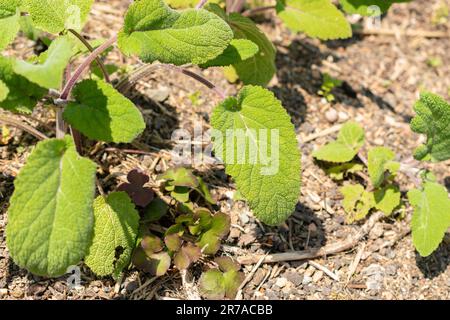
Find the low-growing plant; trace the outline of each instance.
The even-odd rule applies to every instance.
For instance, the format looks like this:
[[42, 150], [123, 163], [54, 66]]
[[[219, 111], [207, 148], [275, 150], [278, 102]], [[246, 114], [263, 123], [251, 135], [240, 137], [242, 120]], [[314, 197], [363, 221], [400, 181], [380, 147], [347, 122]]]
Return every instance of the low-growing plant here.
[[[145, 172], [130, 171], [127, 182], [108, 194], [96, 189], [97, 166], [83, 147], [83, 139], [113, 143], [130, 143], [144, 131], [145, 123], [141, 112], [121, 91], [127, 82], [129, 66], [119, 68], [103, 63], [108, 51], [115, 43], [125, 56], [138, 57], [144, 63], [180, 72], [195, 79], [216, 93], [220, 100], [211, 117], [211, 123], [216, 132], [214, 139], [214, 154], [224, 162], [226, 171], [234, 180], [240, 195], [246, 200], [257, 218], [270, 225], [280, 224], [293, 212], [299, 198], [300, 186], [300, 153], [294, 127], [288, 114], [274, 94], [265, 88], [276, 72], [275, 47], [250, 17], [263, 10], [272, 9], [290, 30], [325, 40], [347, 38], [352, 35], [352, 29], [343, 13], [371, 15], [370, 5], [378, 5], [383, 13], [393, 4], [405, 0], [369, 1], [339, 0], [341, 10], [330, 0], [279, 0], [272, 6], [257, 8], [246, 5], [245, 1], [181, 1], [139, 0], [131, 4], [125, 15], [122, 30], [109, 39], [86, 40], [80, 33], [87, 19], [93, 0], [53, 0], [50, 5], [46, 0], [5, 0], [0, 5], [0, 50], [4, 49], [13, 41], [20, 29], [30, 39], [39, 39], [41, 45], [36, 55], [25, 60], [5, 55], [0, 56], [0, 107], [11, 113], [30, 114], [38, 103], [55, 112], [55, 138], [50, 138], [4, 113], [0, 115], [1, 122], [22, 128], [42, 140], [35, 147], [15, 180], [15, 189], [10, 201], [6, 233], [9, 252], [14, 262], [35, 274], [54, 277], [64, 274], [69, 266], [79, 263], [83, 259], [95, 274], [118, 277], [131, 261], [138, 267], [155, 275], [164, 274], [173, 262], [178, 269], [184, 269], [199, 260], [202, 254], [216, 254], [229, 227], [229, 217], [211, 208], [214, 202], [204, 182], [185, 168], [172, 169], [157, 177], [163, 182], [161, 191], [145, 186], [150, 179]], [[215, 283], [217, 297], [232, 297], [240, 278], [238, 267], [219, 259], [217, 270], [207, 272], [201, 279], [203, 291], [207, 293]], [[223, 67], [244, 85], [236, 96], [228, 97], [215, 85], [184, 65], [196, 65], [202, 68]], [[351, 161], [363, 142], [360, 131], [353, 125], [348, 129], [352, 139], [349, 145], [344, 128], [342, 138], [329, 148], [343, 162]], [[417, 152], [424, 157], [430, 149], [430, 157], [440, 160], [444, 157], [437, 144], [442, 137], [416, 120], [416, 128], [429, 134], [429, 144]], [[250, 146], [240, 150], [234, 143], [234, 133], [241, 131], [249, 138]], [[411, 203], [428, 201], [429, 184], [425, 184], [425, 196], [419, 197], [419, 191], [411, 192]], [[157, 223], [173, 210], [173, 216], [166, 227]], [[278, 155], [272, 164], [267, 161], [267, 153]], [[199, 207], [193, 197], [201, 197], [205, 207]], [[73, 71], [71, 67], [75, 59], [83, 59]], [[117, 82], [111, 83], [111, 72], [116, 72]], [[174, 201], [166, 203], [155, 192]], [[439, 120], [434, 120], [429, 124], [441, 128]], [[178, 11], [172, 7], [194, 7]], [[257, 153], [250, 153], [252, 146], [256, 147]], [[419, 216], [427, 215], [417, 208]], [[81, 79], [89, 69], [89, 77]], [[132, 74], [139, 77], [139, 69]]]
[[[450, 201], [446, 187], [439, 184], [433, 174], [424, 168], [413, 168], [410, 164], [398, 162], [394, 152], [386, 147], [369, 148], [367, 159], [359, 152], [364, 143], [364, 131], [356, 122], [348, 122], [341, 127], [337, 140], [329, 143], [314, 151], [312, 156], [326, 164], [326, 171], [333, 179], [342, 181], [345, 175], [360, 175], [365, 181], [365, 186], [359, 183], [353, 183], [346, 181], [340, 190], [343, 196], [342, 204], [347, 216], [347, 221], [351, 222], [363, 219], [373, 210], [378, 210], [391, 217], [396, 211], [403, 211], [407, 199], [414, 210], [411, 225], [413, 243], [420, 255], [428, 256], [437, 249], [450, 225]], [[450, 120], [450, 105], [439, 96], [429, 93], [423, 93], [414, 108], [417, 114], [411, 121], [411, 127], [413, 131], [427, 136], [426, 144], [419, 146], [413, 155], [417, 160], [438, 162], [450, 159], [450, 130], [448, 124]], [[395, 180], [399, 172], [403, 173], [416, 184], [416, 188], [406, 191], [403, 198], [399, 186]], [[361, 163], [354, 159], [359, 156]], [[368, 177], [363, 172], [368, 172]]]

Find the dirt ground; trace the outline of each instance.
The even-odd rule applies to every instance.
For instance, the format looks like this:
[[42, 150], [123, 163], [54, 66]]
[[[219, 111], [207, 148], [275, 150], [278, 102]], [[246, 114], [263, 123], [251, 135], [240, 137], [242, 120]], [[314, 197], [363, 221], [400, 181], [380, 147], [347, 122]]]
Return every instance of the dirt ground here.
[[[412, 151], [423, 139], [410, 131], [408, 123], [414, 113], [412, 108], [421, 90], [428, 90], [450, 100], [450, 17], [444, 18], [441, 24], [433, 23], [436, 10], [444, 4], [450, 7], [450, 0], [416, 0], [409, 4], [394, 5], [387, 15], [383, 16], [380, 31], [370, 35], [360, 31], [350, 40], [323, 42], [290, 33], [270, 14], [258, 18], [263, 29], [277, 47], [277, 75], [268, 86], [284, 104], [295, 125], [302, 152], [302, 193], [295, 213], [280, 227], [269, 227], [256, 221], [244, 202], [231, 200], [235, 189], [221, 167], [201, 166], [194, 167], [209, 184], [221, 210], [231, 216], [232, 227], [222, 253], [234, 257], [319, 248], [342, 241], [359, 230], [365, 222], [346, 225], [337, 183], [331, 180], [311, 156], [312, 151], [336, 136], [336, 132], [313, 139], [313, 135], [350, 119], [358, 121], [366, 131], [365, 153], [369, 146], [387, 146], [395, 150], [399, 161], [411, 161]], [[351, 249], [338, 254], [307, 261], [297, 261], [262, 264], [255, 269], [255, 263], [243, 266], [244, 273], [251, 276], [242, 291], [241, 299], [450, 299], [450, 237], [448, 233], [438, 250], [429, 257], [421, 258], [414, 250], [408, 228], [412, 209], [406, 208], [405, 219], [387, 218], [377, 222], [367, 235]], [[196, 82], [179, 74], [159, 69], [138, 83], [128, 94], [143, 111], [147, 122], [147, 130], [133, 146], [91, 145], [91, 155], [101, 166], [99, 177], [106, 190], [114, 188], [131, 168], [139, 167], [147, 171], [157, 158], [158, 164], [152, 173], [157, 173], [170, 166], [171, 133], [176, 127], [191, 130], [198, 121], [208, 128], [209, 115], [219, 98]], [[134, 269], [128, 270], [118, 284], [111, 278], [97, 278], [83, 265], [81, 287], [69, 290], [66, 283], [67, 277], [48, 279], [35, 276], [16, 266], [9, 258], [4, 237], [4, 228], [7, 222], [8, 200], [13, 191], [13, 181], [37, 139], [16, 129], [11, 129], [14, 138], [0, 143], [0, 299], [187, 299], [179, 273], [175, 270], [160, 278], [153, 278]], [[119, 30], [128, 1], [103, 1], [95, 3], [85, 34], [95, 38], [107, 38]], [[344, 85], [335, 91], [336, 102], [330, 104], [317, 94], [321, 84], [321, 74], [326, 72], [343, 81]], [[240, 87], [226, 81], [218, 68], [202, 71], [204, 76], [231, 95]], [[49, 136], [54, 123], [41, 106], [33, 114], [32, 123]], [[428, 165], [450, 191], [450, 162]], [[11, 54], [29, 55], [33, 50], [33, 42], [18, 38], [10, 50]], [[114, 49], [106, 61], [122, 65], [127, 61]], [[399, 175], [401, 190], [408, 190], [414, 186], [406, 177]], [[138, 155], [117, 149], [146, 149], [146, 154]], [[191, 271], [195, 279], [199, 276], [202, 266], [195, 266]], [[446, 33], [447, 37], [431, 37], [428, 31]], [[349, 17], [353, 22], [366, 23], [357, 17]], [[415, 34], [407, 37], [406, 30]], [[197, 91], [199, 99], [192, 98]]]

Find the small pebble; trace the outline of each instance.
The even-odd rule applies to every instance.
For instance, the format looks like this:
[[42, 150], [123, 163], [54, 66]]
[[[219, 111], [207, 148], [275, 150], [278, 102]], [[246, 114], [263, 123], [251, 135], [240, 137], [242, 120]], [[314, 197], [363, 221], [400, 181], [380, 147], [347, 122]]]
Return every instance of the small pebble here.
[[287, 283], [287, 279], [283, 277], [281, 277], [277, 279], [275, 283], [275, 285], [279, 287], [280, 288], [281, 288], [285, 287]]
[[349, 118], [348, 114], [342, 111], [341, 110], [338, 114], [339, 123], [340, 122], [344, 122], [348, 120]]
[[333, 108], [326, 111], [325, 116], [326, 120], [331, 123], [332, 123], [336, 122], [339, 118], [338, 112], [334, 109]]
[[304, 276], [302, 283], [303, 285], [307, 285], [311, 283], [312, 281], [312, 277], [308, 276]]

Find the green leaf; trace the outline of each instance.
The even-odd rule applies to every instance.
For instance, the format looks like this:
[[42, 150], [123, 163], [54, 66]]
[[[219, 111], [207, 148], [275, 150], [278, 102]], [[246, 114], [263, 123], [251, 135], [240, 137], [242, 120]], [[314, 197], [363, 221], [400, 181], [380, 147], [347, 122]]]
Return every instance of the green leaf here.
[[94, 273], [99, 276], [113, 275], [113, 277], [117, 279], [124, 268], [128, 266], [135, 243], [138, 231], [139, 221], [139, 215], [129, 197], [125, 192], [112, 192], [107, 197], [101, 196], [96, 198], [93, 205], [94, 211], [94, 234], [92, 242], [85, 260], [85, 262]]
[[233, 39], [223, 53], [216, 57], [216, 58], [209, 61], [204, 64], [200, 65], [202, 68], [206, 68], [216, 66], [227, 66], [238, 63], [242, 61], [246, 60], [254, 56], [259, 51], [259, 47], [253, 42], [249, 40], [245, 39]]
[[165, 236], [164, 241], [167, 247], [170, 251], [177, 251], [180, 249], [182, 242], [182, 240], [178, 234], [170, 234]]
[[374, 193], [375, 204], [375, 208], [383, 212], [387, 216], [391, 215], [395, 208], [400, 205], [400, 201], [401, 195], [399, 190], [397, 186], [392, 185], [378, 190], [377, 189]]
[[34, 27], [30, 16], [21, 16], [19, 21], [20, 25], [20, 29], [27, 38], [34, 41], [37, 41], [42, 33], [42, 31]]
[[205, 200], [211, 204], [216, 204], [216, 203], [212, 197], [208, 188], [207, 184], [200, 178], [198, 178], [199, 184], [197, 188], [195, 190], [203, 196]]
[[339, 189], [344, 197], [342, 204], [347, 214], [347, 220], [349, 223], [360, 220], [366, 217], [369, 212], [375, 205], [374, 193], [368, 192], [364, 190], [363, 186], [358, 184], [356, 185], [345, 185]]
[[223, 274], [225, 290], [225, 296], [229, 299], [234, 299], [236, 296], [239, 287], [244, 280], [245, 277], [243, 273], [233, 270], [229, 270], [231, 271], [228, 271]]
[[422, 93], [419, 101], [415, 103], [414, 110], [417, 115], [411, 120], [411, 129], [415, 132], [427, 135], [427, 140], [426, 144], [419, 147], [416, 151], [414, 157], [419, 160], [423, 160], [428, 156], [434, 161], [442, 161], [450, 159], [450, 104], [446, 102], [443, 98], [431, 93]]
[[188, 243], [182, 247], [180, 251], [177, 252], [174, 256], [174, 263], [177, 267], [178, 269], [183, 270], [181, 269], [186, 269], [194, 262], [198, 260], [201, 256], [201, 251], [199, 247], [190, 243]]
[[141, 241], [141, 247], [146, 254], [149, 255], [162, 251], [164, 247], [162, 240], [158, 237], [152, 234], [148, 234], [144, 236], [143, 237]]
[[364, 135], [364, 130], [360, 127], [358, 123], [350, 121], [343, 125], [339, 133], [337, 140], [329, 143], [314, 151], [312, 156], [319, 160], [338, 163], [346, 162], [350, 161], [355, 157], [359, 150], [363, 145], [365, 140]]
[[409, 0], [339, 0], [343, 10], [349, 14], [359, 14], [363, 16], [377, 16], [377, 14], [382, 15], [380, 14], [386, 13], [393, 3], [409, 2]]
[[351, 162], [349, 163], [345, 163], [333, 166], [327, 169], [326, 168], [326, 172], [332, 179], [337, 180], [343, 180], [345, 175], [349, 174], [350, 173], [355, 173], [364, 170], [364, 166], [359, 163]]
[[209, 299], [222, 299], [225, 295], [226, 291], [225, 286], [223, 274], [220, 270], [216, 269], [210, 269], [202, 274], [199, 280], [199, 285], [200, 293], [204, 296]]
[[4, 99], [0, 101], [0, 107], [13, 112], [31, 113], [38, 100], [44, 96], [47, 90], [44, 89], [30, 82], [26, 78], [15, 73], [13, 69], [14, 60], [11, 58], [7, 58], [0, 56], [0, 80], [7, 86], [8, 95]]
[[211, 123], [214, 129], [213, 135], [215, 155], [224, 161], [226, 168], [226, 173], [233, 177], [241, 194], [248, 200], [250, 207], [261, 221], [270, 225], [276, 225], [284, 221], [293, 212], [298, 201], [300, 191], [301, 159], [294, 127], [289, 116], [280, 101], [276, 99], [272, 92], [260, 87], [252, 86], [244, 86], [236, 98], [232, 97], [225, 100], [214, 109], [211, 119]]
[[73, 96], [76, 101], [68, 104], [64, 111], [64, 119], [75, 128], [88, 137], [92, 139], [108, 142], [120, 142], [127, 143], [133, 141], [145, 128], [145, 124], [142, 115], [132, 102], [103, 80], [84, 80], [77, 85], [73, 91]]
[[142, 249], [138, 247], [133, 254], [132, 261], [135, 266], [142, 271], [147, 272], [154, 276], [161, 276], [165, 274], [169, 268], [171, 263], [171, 258], [167, 252], [162, 252], [154, 253], [147, 255]]
[[167, 212], [168, 210], [168, 206], [164, 201], [159, 198], [155, 198], [147, 207], [145, 210], [143, 220], [145, 222], [153, 222], [157, 221], [163, 217]]
[[190, 9], [180, 12], [173, 10], [161, 0], [141, 0], [132, 4], [126, 13], [124, 27], [119, 34], [118, 43], [122, 52], [127, 55], [136, 54], [145, 62], [153, 62], [157, 60], [163, 63], [169, 63], [180, 65], [188, 63], [201, 64], [215, 58], [225, 50], [233, 37], [233, 33], [228, 24], [214, 14], [203, 9]]
[[0, 80], [0, 102], [4, 101], [7, 97], [9, 93], [9, 89], [8, 88], [4, 82]]
[[17, 34], [20, 28], [20, 10], [18, 9], [19, 3], [17, 0], [7, 0], [6, 3], [0, 3], [0, 31], [1, 29], [0, 38], [0, 50], [4, 49], [13, 41]]
[[194, 188], [198, 187], [199, 183], [198, 178], [193, 174], [192, 170], [182, 167], [177, 167], [175, 168], [171, 168], [162, 174], [158, 176], [158, 179], [163, 180], [167, 180], [170, 184], [170, 186], [176, 186]]
[[319, 38], [323, 40], [338, 39], [348, 38], [352, 36], [351, 26], [342, 13], [332, 4], [331, 0], [278, 0], [276, 6], [277, 14], [292, 31], [300, 32], [304, 32], [309, 36]]
[[421, 256], [429, 256], [433, 251], [437, 249], [444, 236], [445, 232], [450, 226], [450, 202], [446, 188], [434, 182], [425, 182], [423, 186], [423, 190], [413, 189], [408, 192], [408, 197], [411, 204], [414, 208], [414, 212], [411, 223], [412, 235], [413, 244]]
[[200, 220], [200, 224], [204, 230], [207, 229], [199, 238], [198, 242], [196, 243], [199, 247], [203, 249], [203, 253], [208, 255], [212, 255], [216, 253], [220, 248], [221, 239], [225, 237], [228, 233], [230, 228], [230, 217], [224, 213], [219, 212], [213, 216], [210, 222]]
[[218, 257], [213, 260], [218, 264], [218, 265], [221, 271], [222, 270], [223, 272], [234, 271], [239, 271], [240, 269], [240, 264], [232, 259], [232, 258], [225, 256], [221, 257]]
[[48, 50], [42, 54], [39, 58], [40, 63], [36, 64], [20, 60], [16, 60], [14, 67], [15, 72], [25, 77], [32, 82], [37, 84], [42, 87], [47, 88], [59, 89], [62, 84], [64, 71], [72, 56], [73, 42], [68, 37], [62, 36], [53, 41], [52, 42]]
[[94, 0], [22, 0], [22, 5], [23, 11], [29, 12], [34, 25], [42, 30], [56, 35], [65, 29], [74, 29], [80, 31], [83, 27]]
[[65, 273], [68, 267], [78, 263], [85, 254], [91, 244], [93, 224], [93, 211], [92, 207], [95, 190], [95, 179], [96, 165], [90, 160], [79, 156], [70, 137], [63, 139], [50, 139], [39, 142], [15, 180], [15, 190], [11, 199], [8, 214], [8, 224], [6, 230], [8, 248], [11, 256], [16, 264], [27, 269], [35, 274], [45, 276], [59, 276]]
[[246, 39], [257, 45], [259, 49], [255, 55], [241, 62], [233, 64], [233, 67], [241, 80], [244, 84], [248, 84], [266, 86], [273, 77], [276, 71], [275, 60], [276, 50], [273, 44], [251, 19], [244, 17], [237, 13], [231, 13], [228, 18], [228, 22], [232, 28], [235, 39]]
[[[379, 187], [383, 182], [385, 178], [385, 173], [389, 168], [394, 171], [395, 167], [394, 163], [395, 153], [390, 149], [386, 147], [376, 147], [369, 150], [368, 155], [368, 170], [372, 183], [375, 188]], [[396, 173], [392, 172], [390, 173]]]

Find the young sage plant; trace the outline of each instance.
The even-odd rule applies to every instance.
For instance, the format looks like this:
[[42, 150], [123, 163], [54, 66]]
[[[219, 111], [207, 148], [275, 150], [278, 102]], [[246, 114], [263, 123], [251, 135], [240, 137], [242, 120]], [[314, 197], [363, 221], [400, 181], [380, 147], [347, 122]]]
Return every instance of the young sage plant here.
[[[377, 5], [383, 13], [396, 1], [371, 1], [339, 0], [342, 11], [330, 0], [279, 0], [269, 7], [251, 8], [242, 1], [189, 1], [137, 0], [130, 5], [125, 15], [122, 30], [107, 40], [87, 41], [81, 34], [94, 0], [3, 0], [0, 5], [0, 50], [4, 49], [13, 41], [20, 30], [31, 37], [44, 32], [47, 50], [25, 60], [5, 55], [0, 56], [0, 105], [5, 111], [0, 114], [0, 121], [27, 131], [40, 139], [15, 181], [15, 189], [10, 201], [6, 233], [9, 252], [15, 263], [38, 275], [55, 277], [64, 274], [69, 267], [83, 260], [98, 276], [111, 275], [118, 277], [131, 261], [138, 267], [155, 275], [165, 274], [172, 262], [181, 270], [198, 261], [203, 253], [213, 255], [220, 249], [220, 243], [229, 228], [229, 218], [222, 213], [213, 213], [213, 200], [204, 182], [186, 168], [171, 169], [157, 178], [164, 182], [158, 193], [176, 201], [176, 223], [166, 229], [153, 225], [162, 218], [173, 202], [164, 203], [146, 184], [150, 179], [145, 173], [133, 171], [128, 174], [128, 181], [109, 194], [104, 194], [101, 188], [96, 192], [96, 163], [84, 152], [82, 141], [86, 139], [108, 143], [130, 143], [144, 131], [145, 123], [141, 112], [121, 91], [127, 80], [111, 84], [108, 65], [103, 64], [104, 54], [115, 44], [125, 56], [138, 57], [143, 63], [180, 72], [195, 79], [212, 90], [221, 99], [212, 114], [214, 149], [257, 218], [270, 225], [280, 224], [293, 212], [298, 201], [301, 181], [300, 153], [293, 124], [282, 104], [266, 86], [276, 73], [275, 47], [250, 17], [261, 11], [273, 9], [288, 28], [324, 40], [346, 38], [352, 36], [352, 30], [343, 13], [371, 15], [368, 4]], [[213, 289], [217, 297], [233, 297], [241, 280], [238, 267], [232, 261], [218, 259], [217, 268], [202, 277], [202, 290], [207, 293]], [[219, 88], [199, 74], [187, 69], [184, 65], [196, 65], [201, 68], [222, 67], [233, 71], [244, 85], [236, 96], [227, 97]], [[51, 138], [11, 117], [6, 113], [30, 114], [35, 106], [43, 102], [55, 111], [56, 124], [55, 137]], [[434, 129], [443, 127], [439, 122], [425, 122], [419, 119], [414, 121], [416, 130], [429, 135], [429, 143], [417, 152], [420, 157], [441, 160], [446, 158], [444, 137]], [[360, 130], [353, 124], [342, 132], [343, 138], [328, 148], [343, 162], [352, 160], [363, 141]], [[424, 191], [411, 191], [410, 198], [420, 217], [428, 214], [422, 205], [437, 186], [429, 181]], [[427, 117], [430, 113], [425, 106], [418, 105], [419, 117]], [[204, 207], [198, 206], [191, 198], [194, 193], [203, 199]], [[355, 140], [349, 145], [345, 140], [346, 130]], [[75, 59], [82, 61], [73, 71], [71, 67]], [[246, 142], [244, 146], [236, 142], [243, 137]], [[433, 195], [443, 201], [443, 192]]]

